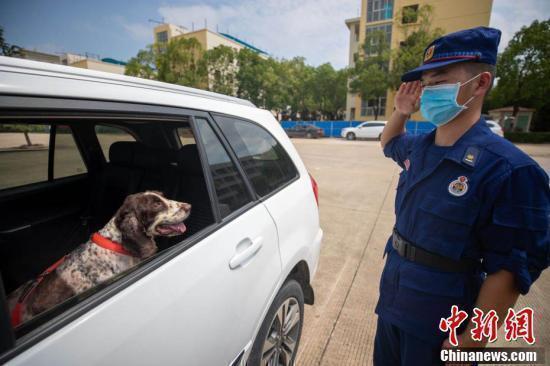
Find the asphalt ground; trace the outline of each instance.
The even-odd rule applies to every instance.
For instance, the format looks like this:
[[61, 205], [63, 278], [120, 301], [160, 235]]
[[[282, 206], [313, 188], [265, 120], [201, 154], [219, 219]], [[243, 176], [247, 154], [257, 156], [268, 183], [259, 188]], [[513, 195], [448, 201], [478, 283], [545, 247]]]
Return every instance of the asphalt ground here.
[[[348, 141], [337, 139], [322, 139], [316, 140], [292, 139], [307, 167], [318, 183], [319, 187], [321, 224], [324, 234], [319, 267], [313, 285], [315, 292], [315, 305], [305, 307], [305, 321], [296, 365], [372, 365], [373, 344], [377, 318], [374, 309], [377, 302], [379, 281], [384, 262], [382, 256], [384, 246], [391, 232], [395, 220], [394, 211], [395, 190], [400, 168], [391, 160], [384, 157], [378, 141]], [[531, 306], [535, 311], [535, 325], [536, 346], [547, 348], [547, 361], [550, 356], [550, 270], [546, 270], [532, 287], [528, 295], [520, 297], [515, 309]], [[519, 145], [522, 149], [535, 158], [546, 170], [550, 172], [550, 145]], [[528, 345], [522, 340], [510, 343], [506, 342], [501, 328], [495, 346], [520, 347]]]

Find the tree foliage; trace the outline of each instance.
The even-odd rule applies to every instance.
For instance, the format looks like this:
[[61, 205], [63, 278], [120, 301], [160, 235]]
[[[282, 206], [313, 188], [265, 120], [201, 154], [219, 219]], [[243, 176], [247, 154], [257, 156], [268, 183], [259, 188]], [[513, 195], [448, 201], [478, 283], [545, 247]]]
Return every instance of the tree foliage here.
[[12, 57], [21, 55], [21, 47], [7, 43], [4, 37], [3, 33], [3, 29], [4, 28], [0, 27], [0, 55], [6, 56], [10, 56]]
[[351, 80], [349, 84], [351, 93], [358, 93], [363, 100], [368, 101], [375, 100], [374, 107], [375, 119], [378, 119], [379, 112], [378, 99], [386, 96], [390, 83], [389, 73], [390, 53], [390, 46], [386, 39], [386, 34], [380, 31], [368, 33], [362, 46], [363, 53], [358, 55], [355, 60], [355, 65], [351, 72]]
[[237, 88], [237, 53], [233, 48], [221, 45], [205, 52], [204, 57], [206, 64], [208, 79], [208, 89], [215, 92], [230, 95], [234, 95]]
[[[406, 72], [417, 67], [422, 64], [423, 60], [424, 51], [427, 45], [444, 34], [444, 30], [440, 28], [432, 28], [433, 7], [430, 5], [422, 5], [416, 10], [406, 7], [396, 14], [394, 23], [399, 27], [399, 31], [404, 35], [404, 39], [396, 49], [391, 53], [392, 66], [390, 72], [389, 79], [390, 85], [393, 89], [397, 89], [401, 83], [401, 76]], [[403, 23], [403, 20], [417, 20], [411, 23], [407, 22]]]
[[534, 124], [534, 130], [550, 130], [550, 100], [548, 96], [550, 92], [550, 19], [543, 21], [534, 21], [531, 25], [522, 27], [514, 36], [507, 46], [503, 53], [499, 55], [497, 65], [497, 84], [489, 96], [491, 107], [495, 108], [509, 106], [514, 106], [514, 116], [518, 114], [519, 107], [529, 107], [537, 109]]
[[157, 52], [156, 63], [158, 71], [158, 79], [170, 83], [203, 89], [207, 89], [208, 85], [207, 72], [207, 67], [204, 56], [205, 52], [200, 43], [196, 38], [177, 38], [169, 41], [167, 44], [156, 44]]
[[156, 55], [151, 45], [147, 47], [147, 49], [138, 51], [137, 55], [129, 60], [126, 66], [125, 73], [127, 75], [134, 76], [146, 79], [157, 79]]
[[348, 73], [346, 69], [336, 70], [328, 63], [315, 67], [307, 65], [303, 57], [296, 57], [289, 60], [261, 57], [258, 53], [246, 48], [237, 51], [229, 47], [219, 46], [206, 51], [202, 50], [199, 43], [194, 39], [180, 39], [166, 43], [153, 45], [139, 51], [136, 56], [130, 59], [126, 67], [126, 74], [139, 77], [194, 87], [247, 99], [256, 105], [278, 113], [290, 113], [295, 117], [297, 112], [304, 118], [341, 118], [345, 108]]

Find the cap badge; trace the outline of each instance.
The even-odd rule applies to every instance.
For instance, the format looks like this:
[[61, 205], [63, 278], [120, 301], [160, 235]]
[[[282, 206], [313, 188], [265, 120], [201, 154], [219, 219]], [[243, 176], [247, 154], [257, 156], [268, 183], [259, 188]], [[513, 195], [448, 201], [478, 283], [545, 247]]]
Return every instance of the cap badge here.
[[449, 193], [454, 196], [460, 197], [466, 194], [468, 190], [468, 183], [467, 185], [468, 180], [466, 176], [460, 176], [455, 180], [454, 180], [449, 184], [448, 189]]
[[431, 45], [426, 51], [424, 57], [424, 62], [429, 61], [433, 56], [435, 48], [435, 45]]

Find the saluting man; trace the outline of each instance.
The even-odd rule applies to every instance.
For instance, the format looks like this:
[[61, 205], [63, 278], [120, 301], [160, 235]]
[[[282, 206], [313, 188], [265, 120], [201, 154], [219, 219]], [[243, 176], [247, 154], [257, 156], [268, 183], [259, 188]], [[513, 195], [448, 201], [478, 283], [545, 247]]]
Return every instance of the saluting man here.
[[[387, 258], [380, 285], [380, 296], [376, 311], [378, 318], [374, 355], [374, 365], [440, 365], [440, 348], [449, 346], [448, 335], [439, 330], [440, 319], [450, 317], [452, 304], [469, 313], [476, 307], [484, 311], [495, 310], [501, 322], [505, 319], [508, 308], [513, 307], [520, 293], [526, 294], [532, 284], [549, 264], [549, 211], [550, 193], [548, 176], [532, 159], [509, 142], [493, 133], [481, 116], [483, 100], [493, 84], [497, 52], [501, 31], [492, 28], [479, 27], [446, 35], [433, 41], [425, 50], [423, 65], [402, 75], [402, 83], [395, 97], [395, 108], [381, 136], [381, 143], [385, 156], [392, 158], [402, 169], [398, 182], [395, 205], [396, 224], [385, 250]], [[405, 121], [419, 108], [426, 119], [438, 127], [430, 133], [416, 136], [404, 133]], [[485, 342], [474, 342], [469, 335], [474, 324], [465, 322], [458, 332], [459, 347], [483, 347]]]

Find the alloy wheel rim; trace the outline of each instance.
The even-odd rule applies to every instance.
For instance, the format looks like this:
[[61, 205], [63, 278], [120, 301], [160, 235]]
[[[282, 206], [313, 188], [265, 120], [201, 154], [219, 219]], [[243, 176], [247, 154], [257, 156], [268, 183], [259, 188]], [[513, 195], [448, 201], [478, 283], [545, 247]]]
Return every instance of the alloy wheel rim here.
[[271, 323], [271, 325], [263, 345], [261, 363], [262, 366], [290, 366], [295, 353], [300, 327], [300, 309], [298, 301], [292, 297], [285, 300], [278, 309]]

